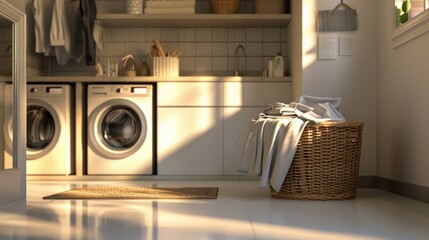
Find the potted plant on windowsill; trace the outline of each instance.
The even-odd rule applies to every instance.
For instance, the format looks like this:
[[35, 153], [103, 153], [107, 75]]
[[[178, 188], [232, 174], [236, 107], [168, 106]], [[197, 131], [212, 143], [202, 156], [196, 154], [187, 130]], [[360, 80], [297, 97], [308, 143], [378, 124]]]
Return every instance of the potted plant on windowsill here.
[[399, 8], [396, 9], [397, 19], [396, 23], [397, 27], [403, 24], [409, 20], [409, 13], [411, 8], [411, 4], [410, 0], [404, 0], [402, 3], [400, 10]]

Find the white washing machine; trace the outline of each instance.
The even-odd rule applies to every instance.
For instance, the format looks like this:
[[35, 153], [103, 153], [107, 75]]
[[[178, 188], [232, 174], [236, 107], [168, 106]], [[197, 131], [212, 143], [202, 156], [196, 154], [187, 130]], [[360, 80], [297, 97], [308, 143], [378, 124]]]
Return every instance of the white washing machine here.
[[87, 160], [87, 173], [90, 175], [149, 175], [153, 174], [153, 86], [148, 84], [130, 85], [125, 84], [123, 85], [115, 84], [117, 85], [88, 85], [88, 137]]
[[[27, 175], [67, 175], [74, 172], [74, 168], [72, 162], [73, 155], [72, 148], [73, 131], [72, 130], [72, 97], [71, 86], [67, 85], [35, 84], [28, 84], [27, 90]], [[5, 125], [5, 145], [6, 151], [5, 162], [11, 162], [12, 136], [12, 117], [10, 111], [5, 111], [6, 118]], [[5, 95], [12, 93], [12, 85], [6, 85], [5, 90]], [[11, 96], [5, 99], [5, 106], [12, 106], [12, 101]]]

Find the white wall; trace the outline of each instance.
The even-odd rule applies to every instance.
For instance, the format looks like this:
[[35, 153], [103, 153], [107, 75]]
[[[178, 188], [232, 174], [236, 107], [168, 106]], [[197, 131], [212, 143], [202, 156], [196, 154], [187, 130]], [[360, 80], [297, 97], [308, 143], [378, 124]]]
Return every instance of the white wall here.
[[378, 65], [378, 133], [378, 175], [382, 177], [413, 184], [429, 187], [428, 171], [429, 167], [428, 123], [429, 119], [429, 77], [429, 34], [427, 33], [395, 49], [391, 47], [390, 37], [394, 28], [393, 19], [393, 1], [377, 1], [377, 31]]
[[[303, 0], [303, 6], [302, 18], [303, 24], [302, 47], [303, 51], [302, 94], [318, 96], [333, 97], [342, 97], [342, 103], [341, 107], [343, 114], [347, 120], [355, 120], [364, 121], [363, 145], [360, 171], [360, 175], [376, 175], [377, 161], [376, 93], [377, 81], [376, 15], [376, 7], [370, 7], [374, 4], [374, 0], [351, 0], [345, 1], [348, 5], [357, 10], [358, 16], [358, 30], [350, 32], [335, 32], [334, 34], [339, 36], [343, 34], [354, 37], [355, 41], [355, 56], [337, 56], [337, 60], [317, 60], [317, 48], [316, 15], [317, 10], [331, 10], [340, 2], [337, 0]], [[294, 96], [301, 95], [295, 91]]]

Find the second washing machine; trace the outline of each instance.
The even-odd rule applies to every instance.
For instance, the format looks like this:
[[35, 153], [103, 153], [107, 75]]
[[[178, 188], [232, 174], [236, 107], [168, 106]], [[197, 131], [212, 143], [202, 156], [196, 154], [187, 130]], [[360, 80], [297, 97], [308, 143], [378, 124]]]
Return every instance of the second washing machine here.
[[88, 126], [87, 173], [91, 175], [153, 175], [153, 86], [149, 84], [128, 85], [126, 84], [121, 85], [117, 84], [97, 85], [88, 85]]

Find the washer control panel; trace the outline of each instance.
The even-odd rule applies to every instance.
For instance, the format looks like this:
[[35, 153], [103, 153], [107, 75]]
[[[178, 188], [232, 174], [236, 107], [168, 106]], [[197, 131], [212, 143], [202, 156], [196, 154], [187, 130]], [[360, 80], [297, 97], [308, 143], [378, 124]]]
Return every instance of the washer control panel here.
[[152, 96], [152, 85], [88, 85], [88, 95], [95, 96], [99, 95], [102, 96], [135, 96], [133, 97], [140, 96], [144, 97], [148, 96]]

